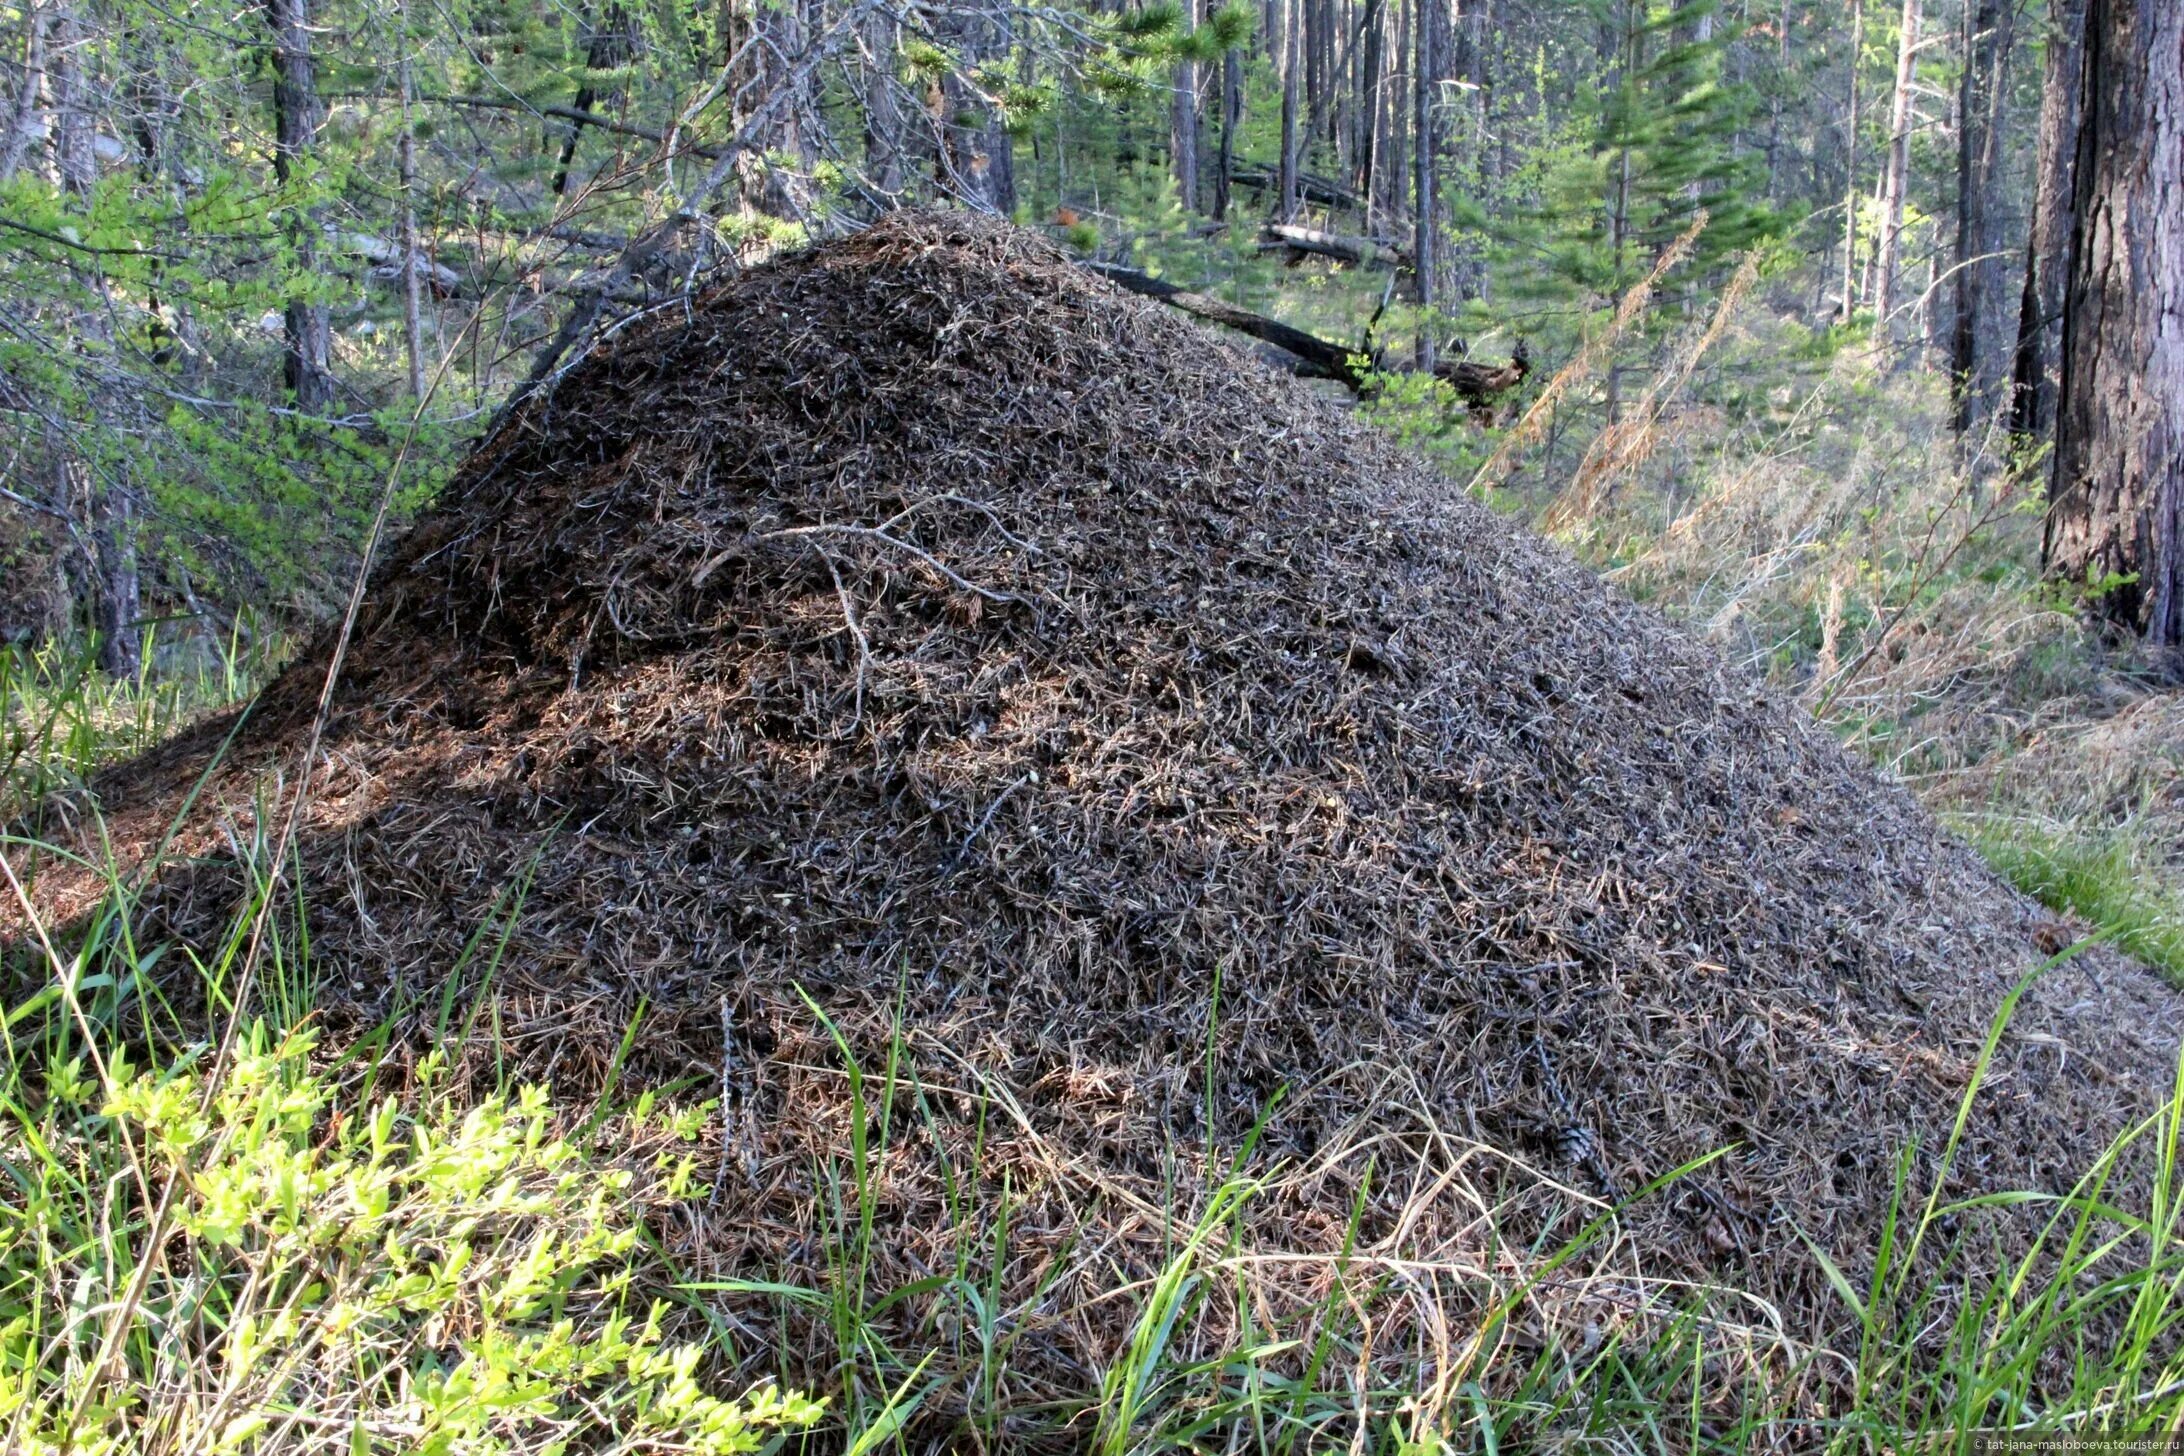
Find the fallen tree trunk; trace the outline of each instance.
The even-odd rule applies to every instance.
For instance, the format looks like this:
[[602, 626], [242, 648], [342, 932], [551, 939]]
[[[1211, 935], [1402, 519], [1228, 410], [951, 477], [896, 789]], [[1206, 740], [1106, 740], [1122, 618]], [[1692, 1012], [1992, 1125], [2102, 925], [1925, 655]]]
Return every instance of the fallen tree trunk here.
[[1296, 257], [1308, 254], [1327, 257], [1359, 266], [1384, 266], [1407, 270], [1413, 265], [1409, 251], [1389, 241], [1333, 233], [1295, 225], [1269, 224], [1264, 228], [1259, 248], [1261, 252], [1286, 250]]
[[1367, 371], [1356, 366], [1350, 348], [1224, 301], [1184, 289], [1143, 272], [1113, 264], [1091, 262], [1083, 265], [1130, 292], [1162, 301], [1186, 313], [1229, 327], [1287, 351], [1307, 367], [1295, 371], [1303, 375], [1338, 380], [1354, 390], [1361, 388]]
[[[1325, 206], [1355, 210], [1363, 210], [1356, 192], [1326, 178], [1300, 174], [1298, 180], [1299, 195], [1305, 200]], [[1274, 169], [1252, 166], [1235, 166], [1230, 169], [1229, 175], [1231, 182], [1261, 192], [1279, 189], [1279, 179]]]
[[[1369, 348], [1359, 351], [1208, 295], [1190, 291], [1137, 270], [1109, 263], [1087, 262], [1082, 265], [1128, 291], [1159, 300], [1190, 315], [1231, 328], [1284, 351], [1293, 360], [1292, 371], [1304, 377], [1333, 379], [1359, 393], [1370, 375], [1381, 367]], [[1438, 363], [1433, 376], [1447, 383], [1482, 422], [1499, 396], [1522, 383], [1531, 370], [1528, 349], [1520, 339], [1506, 364], [1488, 365], [1461, 358]]]

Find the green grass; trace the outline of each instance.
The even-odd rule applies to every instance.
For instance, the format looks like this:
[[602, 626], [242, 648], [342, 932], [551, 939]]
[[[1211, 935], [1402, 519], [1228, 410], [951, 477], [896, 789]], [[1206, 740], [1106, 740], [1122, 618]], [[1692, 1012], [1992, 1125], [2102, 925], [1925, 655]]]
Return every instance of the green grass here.
[[2006, 880], [2050, 909], [2077, 916], [2115, 946], [2184, 985], [2184, 898], [2153, 864], [2154, 850], [2129, 826], [2091, 829], [2002, 816], [1968, 816], [1959, 821], [1962, 832]]

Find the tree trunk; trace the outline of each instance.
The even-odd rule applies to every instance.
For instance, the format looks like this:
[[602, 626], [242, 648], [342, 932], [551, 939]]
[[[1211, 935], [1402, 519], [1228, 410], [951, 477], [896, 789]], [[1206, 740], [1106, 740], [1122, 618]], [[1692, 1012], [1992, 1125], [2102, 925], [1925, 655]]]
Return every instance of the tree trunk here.
[[1278, 205], [1281, 222], [1295, 222], [1299, 205], [1300, 140], [1298, 131], [1301, 0], [1287, 0], [1283, 7], [1283, 49], [1280, 130], [1279, 195]]
[[1368, 233], [1373, 227], [1373, 205], [1380, 131], [1380, 93], [1384, 56], [1383, 39], [1385, 0], [1364, 0], [1362, 22], [1362, 50], [1356, 125], [1357, 129], [1355, 183], [1358, 194], [1365, 200], [1364, 224]]
[[[627, 58], [627, 21], [619, 5], [608, 4], [597, 26], [593, 30], [587, 46], [586, 72], [595, 73], [618, 66]], [[585, 122], [572, 119], [561, 148], [552, 185], [553, 196], [564, 197]], [[587, 74], [580, 84], [573, 104], [576, 112], [587, 114], [592, 112], [600, 99], [591, 75]]]
[[1438, 83], [1438, 15], [1445, 0], [1418, 0], [1414, 73], [1414, 106], [1415, 156], [1413, 269], [1421, 318], [1415, 345], [1416, 369], [1430, 373], [1434, 364], [1434, 341], [1430, 315], [1437, 298], [1437, 240], [1438, 236], [1436, 91]]
[[1844, 232], [1840, 316], [1845, 325], [1850, 322], [1857, 304], [1857, 276], [1855, 264], [1858, 234], [1858, 199], [1857, 150], [1864, 22], [1864, 0], [1853, 0], [1851, 32], [1850, 67], [1845, 135]]
[[1217, 220], [1227, 220], [1234, 167], [1234, 136], [1241, 119], [1243, 96], [1242, 61], [1237, 48], [1231, 47], [1222, 55], [1221, 122], [1215, 183], [1213, 216]]
[[2030, 442], [2053, 441], [2057, 410], [2063, 310], [2075, 235], [2075, 204], [2072, 185], [2081, 107], [2085, 0], [2054, 0], [2049, 29], [2038, 143], [2037, 170], [2021, 294], [2014, 376], [2013, 433]]
[[1878, 233], [1868, 291], [1876, 307], [1876, 337], [1885, 341], [1894, 305], [1908, 165], [1908, 146], [1913, 113], [1913, 87], [1921, 21], [1921, 0], [1903, 0], [1897, 69], [1891, 107], [1889, 143], [1884, 162], [1879, 201]]
[[1960, 89], [1957, 240], [1953, 281], [1956, 307], [1951, 352], [1951, 374], [1954, 397], [1953, 427], [1962, 436], [1984, 429], [2004, 406], [2010, 366], [2009, 312], [2001, 217], [2004, 164], [2001, 152], [2007, 97], [2007, 78], [2014, 37], [2014, 0], [1967, 0], [1964, 23], [1964, 65]]
[[899, 21], [885, 9], [876, 9], [865, 23], [862, 44], [864, 55], [864, 82], [862, 104], [865, 144], [865, 175], [870, 186], [891, 204], [903, 191], [905, 176], [904, 158], [903, 111], [898, 91]]
[[[1198, 147], [1198, 68], [1195, 60], [1185, 57], [1177, 62], [1173, 80], [1171, 153], [1175, 180], [1182, 207], [1189, 213], [1199, 209]], [[1185, 0], [1184, 19], [1187, 26], [1195, 30], [1200, 21], [1199, 0]]]
[[399, 70], [402, 130], [398, 151], [402, 233], [401, 238], [405, 352], [411, 398], [421, 404], [426, 391], [423, 339], [420, 256], [415, 199], [416, 179], [414, 122], [412, 114], [414, 93], [408, 6], [406, 0], [400, 9], [401, 23]]
[[[90, 547], [88, 616], [101, 668], [116, 679], [135, 676], [142, 662], [141, 594], [133, 495], [120, 462], [99, 460], [96, 445], [72, 438], [52, 442], [65, 510], [87, 524]], [[94, 105], [83, 65], [91, 35], [72, 6], [63, 6], [53, 16], [53, 144], [56, 168], [64, 192], [81, 203], [88, 203], [98, 183]], [[114, 350], [106, 281], [93, 269], [76, 273], [75, 284], [90, 300], [74, 324], [79, 347], [104, 363]], [[114, 426], [117, 413], [129, 406], [111, 386], [94, 382], [89, 394], [90, 427]]]
[[34, 4], [25, 5], [23, 13], [25, 31], [21, 79], [6, 125], [5, 135], [0, 137], [0, 185], [12, 179], [26, 154], [38, 111], [40, 96], [46, 81], [46, 46], [49, 15]]
[[[272, 96], [275, 124], [275, 178], [284, 187], [302, 185], [324, 112], [317, 91], [310, 42], [309, 0], [265, 0], [274, 43], [274, 82]], [[292, 264], [299, 277], [284, 312], [284, 382], [300, 410], [317, 414], [331, 405], [335, 391], [330, 365], [330, 328], [326, 307], [309, 299], [308, 283], [317, 273], [318, 220], [315, 209], [292, 208], [289, 235]]]
[[809, 41], [804, 0], [752, 0], [742, 12], [744, 61], [736, 90], [735, 125], [754, 139], [738, 163], [738, 192], [745, 211], [792, 221], [808, 219], [814, 200], [810, 176], [815, 162], [814, 137], [816, 107], [812, 82], [801, 63]]
[[2044, 544], [2048, 569], [2059, 578], [2098, 586], [2098, 607], [2184, 667], [2184, 322], [2184, 56], [2184, 9], [2156, 0], [2088, 0], [2074, 180], [2075, 238], [2065, 302], [2055, 478]]

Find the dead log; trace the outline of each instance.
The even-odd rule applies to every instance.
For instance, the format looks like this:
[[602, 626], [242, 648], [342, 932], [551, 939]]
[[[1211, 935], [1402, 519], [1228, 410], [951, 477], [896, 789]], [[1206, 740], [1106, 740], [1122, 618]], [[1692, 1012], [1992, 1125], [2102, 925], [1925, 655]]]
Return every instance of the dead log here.
[[1186, 290], [1138, 270], [1112, 264], [1089, 262], [1083, 265], [1128, 291], [1153, 298], [1194, 316], [1218, 323], [1285, 350], [1304, 365], [1295, 371], [1303, 375], [1338, 380], [1354, 390], [1361, 389], [1366, 371], [1354, 364], [1352, 351], [1346, 345], [1324, 340], [1303, 330], [1212, 297]]
[[[1299, 194], [1304, 200], [1324, 206], [1361, 211], [1362, 205], [1357, 192], [1327, 178], [1301, 174], [1298, 179]], [[1232, 183], [1257, 191], [1272, 191], [1278, 188], [1279, 180], [1273, 168], [1240, 165], [1231, 168], [1229, 175]]]
[[[1236, 330], [1287, 353], [1291, 370], [1303, 377], [1335, 379], [1357, 393], [1363, 389], [1370, 374], [1382, 367], [1369, 350], [1356, 350], [1222, 300], [1191, 291], [1137, 270], [1114, 264], [1088, 261], [1082, 265], [1126, 290], [1158, 300], [1188, 314]], [[1460, 358], [1443, 361], [1434, 368], [1435, 377], [1449, 384], [1477, 421], [1488, 423], [1496, 398], [1521, 384], [1530, 372], [1529, 348], [1519, 339], [1508, 362], [1494, 366]]]
[[1267, 224], [1257, 249], [1262, 252], [1287, 250], [1295, 260], [1307, 254], [1327, 257], [1358, 266], [1382, 266], [1408, 270], [1412, 265], [1410, 252], [1391, 241], [1333, 233], [1295, 225]]

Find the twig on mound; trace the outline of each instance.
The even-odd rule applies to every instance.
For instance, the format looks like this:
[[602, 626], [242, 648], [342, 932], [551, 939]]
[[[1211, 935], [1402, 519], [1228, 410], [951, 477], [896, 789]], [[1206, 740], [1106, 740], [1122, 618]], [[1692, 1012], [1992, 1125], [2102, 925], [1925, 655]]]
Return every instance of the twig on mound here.
[[1042, 554], [1037, 546], [1011, 532], [989, 506], [954, 493], [943, 493], [921, 498], [879, 524], [878, 530], [888, 530], [925, 508], [941, 504], [953, 504], [982, 515], [1007, 542], [1030, 555]]
[[[997, 603], [1014, 603], [1021, 600], [1017, 596], [980, 585], [962, 576], [923, 548], [877, 527], [827, 524], [782, 528], [757, 534], [746, 539], [759, 543], [829, 535], [871, 540], [907, 553], [928, 566], [958, 588]], [[738, 548], [731, 547], [713, 556], [697, 568], [692, 577], [692, 585], [700, 585], [719, 566], [737, 554]]]
[[990, 826], [1001, 808], [1018, 789], [1037, 780], [1037, 773], [1033, 771], [1022, 775], [1002, 789], [990, 804], [965, 838], [948, 864], [945, 872], [951, 873], [966, 860], [976, 842]]
[[857, 673], [853, 693], [853, 716], [848, 732], [853, 734], [862, 724], [865, 692], [873, 659], [870, 640], [857, 617], [854, 605], [832, 554], [821, 548], [817, 548], [833, 582], [843, 614], [846, 628], [854, 641], [858, 654]]

